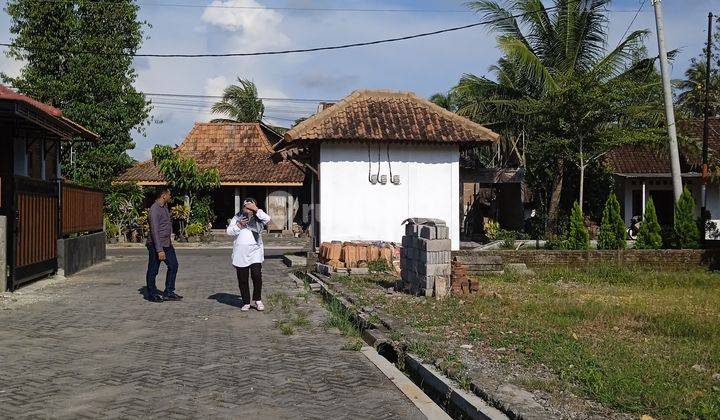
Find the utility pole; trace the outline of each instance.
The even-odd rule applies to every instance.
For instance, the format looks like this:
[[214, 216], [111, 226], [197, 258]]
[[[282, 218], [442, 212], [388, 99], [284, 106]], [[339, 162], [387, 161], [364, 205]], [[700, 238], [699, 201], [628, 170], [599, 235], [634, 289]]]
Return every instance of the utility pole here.
[[709, 101], [709, 97], [711, 76], [712, 36], [712, 26], [713, 14], [709, 12], [708, 19], [708, 35], [706, 51], [706, 77], [704, 89], [705, 90], [704, 105], [703, 143], [702, 144], [702, 178], [703, 182], [702, 187], [702, 208], [701, 212], [702, 220], [706, 221], [706, 208], [707, 200], [706, 189], [709, 177], [708, 158], [709, 116], [710, 118]]
[[661, 0], [651, 0], [654, 6], [656, 21], [658, 45], [664, 95], [666, 119], [670, 140], [669, 144], [671, 160], [671, 169], [674, 197], [677, 203], [683, 191], [676, 128], [671, 87], [670, 82], [670, 71], [664, 37], [664, 30]]

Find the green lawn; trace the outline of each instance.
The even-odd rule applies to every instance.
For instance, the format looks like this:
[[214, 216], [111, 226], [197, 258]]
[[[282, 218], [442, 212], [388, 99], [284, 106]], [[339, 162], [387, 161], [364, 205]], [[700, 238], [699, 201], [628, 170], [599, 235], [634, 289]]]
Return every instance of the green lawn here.
[[375, 281], [361, 280], [346, 281], [353, 290], [419, 330], [436, 337], [457, 334], [467, 342], [511, 349], [512, 358], [524, 364], [545, 364], [555, 372], [559, 381], [525, 383], [537, 388], [566, 388], [618, 410], [639, 415], [647, 414], [660, 418], [720, 418], [720, 275], [697, 269], [673, 272], [625, 269], [612, 266], [597, 266], [582, 269], [559, 268], [543, 270], [527, 278], [511, 273], [481, 279], [482, 294], [438, 301], [407, 296], [389, 299], [379, 292], [380, 286]]

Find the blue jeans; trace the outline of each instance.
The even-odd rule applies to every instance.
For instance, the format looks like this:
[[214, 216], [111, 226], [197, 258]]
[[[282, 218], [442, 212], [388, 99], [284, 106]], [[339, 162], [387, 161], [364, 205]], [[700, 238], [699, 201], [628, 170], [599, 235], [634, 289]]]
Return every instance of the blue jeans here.
[[[167, 296], [171, 294], [175, 291], [175, 282], [179, 266], [178, 263], [174, 247], [163, 247], [166, 257], [164, 261], [167, 267], [167, 272], [166, 276], [165, 289], [162, 295]], [[158, 294], [158, 290], [156, 286], [156, 277], [158, 273], [161, 262], [153, 245], [148, 244], [147, 248], [149, 252], [149, 257], [146, 280], [148, 296], [153, 296]]]

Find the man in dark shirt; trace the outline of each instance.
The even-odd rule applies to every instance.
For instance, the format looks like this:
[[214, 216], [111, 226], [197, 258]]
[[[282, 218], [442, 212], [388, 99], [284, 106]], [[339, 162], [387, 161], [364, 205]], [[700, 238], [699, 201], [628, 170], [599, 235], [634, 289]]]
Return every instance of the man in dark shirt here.
[[[150, 230], [146, 244], [149, 254], [149, 259], [146, 277], [148, 300], [152, 302], [161, 302], [165, 300], [176, 301], [183, 297], [175, 293], [175, 284], [178, 268], [178, 263], [171, 239], [172, 233], [172, 222], [167, 205], [171, 199], [171, 191], [166, 188], [159, 191], [157, 198], [149, 211], [148, 218]], [[162, 260], [167, 266], [165, 289], [161, 297], [156, 286], [156, 278]]]

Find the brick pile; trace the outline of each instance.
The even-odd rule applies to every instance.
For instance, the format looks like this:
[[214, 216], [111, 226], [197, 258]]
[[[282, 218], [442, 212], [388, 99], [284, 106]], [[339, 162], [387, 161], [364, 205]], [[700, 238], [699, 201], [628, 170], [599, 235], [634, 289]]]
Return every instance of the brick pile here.
[[381, 260], [385, 260], [392, 271], [393, 265], [394, 245], [387, 243], [370, 243], [348, 242], [333, 241], [331, 242], [325, 242], [321, 244], [318, 256], [318, 261], [323, 264], [330, 266], [334, 269], [359, 268], [367, 268], [369, 262]]
[[455, 295], [461, 295], [479, 292], [479, 280], [468, 277], [468, 268], [461, 262], [454, 259], [451, 264], [451, 292]]
[[406, 225], [406, 231], [403, 237], [401, 253], [401, 275], [405, 289], [412, 294], [431, 296], [442, 298], [448, 294], [450, 288], [451, 262], [451, 241], [449, 237], [449, 230], [444, 221], [433, 219], [409, 219]]

